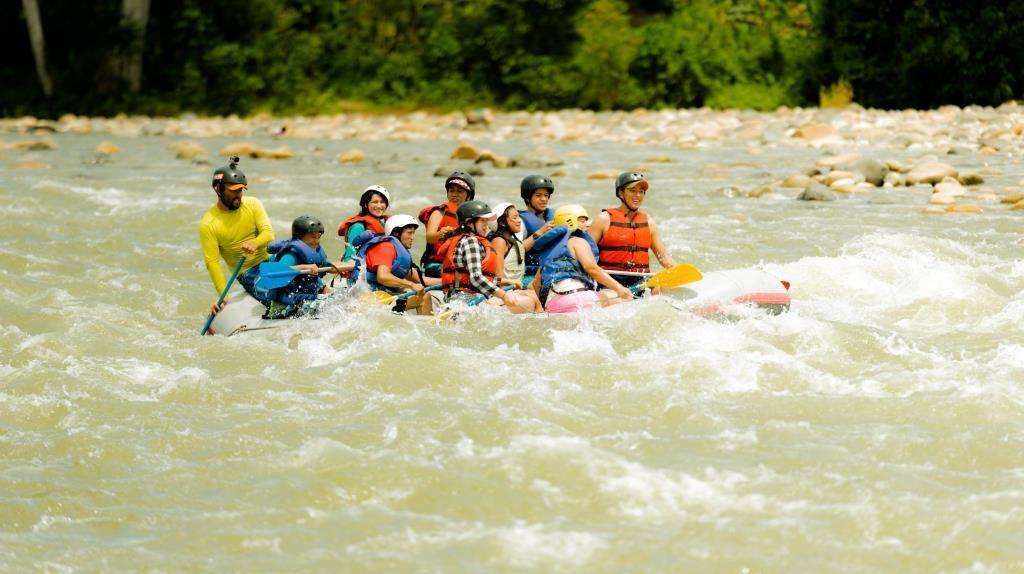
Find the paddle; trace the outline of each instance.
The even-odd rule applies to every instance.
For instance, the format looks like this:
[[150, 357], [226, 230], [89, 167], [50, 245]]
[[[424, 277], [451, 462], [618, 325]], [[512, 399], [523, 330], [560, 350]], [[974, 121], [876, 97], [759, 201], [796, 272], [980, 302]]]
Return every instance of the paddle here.
[[[279, 262], [265, 262], [259, 265], [260, 275], [256, 282], [259, 287], [267, 290], [282, 287], [291, 283], [294, 278], [307, 272], [294, 269], [290, 266]], [[320, 267], [317, 272], [326, 272], [331, 270], [331, 267]]]
[[[374, 294], [376, 302], [383, 304], [391, 304], [398, 300], [413, 296], [418, 292], [414, 291], [410, 291], [399, 294], [393, 294], [383, 290], [376, 290]], [[433, 285], [424, 288], [422, 292], [432, 291], [440, 289], [442, 285]]]
[[[217, 306], [219, 307], [226, 297], [228, 292], [240, 271], [246, 259], [245, 256], [241, 257], [236, 266], [217, 302]], [[209, 330], [215, 316], [212, 312], [208, 317], [201, 331], [201, 336], [205, 336]]]
[[649, 277], [654, 275], [656, 273], [650, 272], [636, 272], [613, 270], [615, 271], [606, 269], [607, 272], [612, 275], [628, 276], [637, 277]]
[[631, 289], [633, 293], [638, 293], [644, 289], [649, 288], [659, 288], [668, 289], [692, 282], [702, 280], [702, 275], [699, 270], [692, 265], [688, 264], [680, 264], [661, 271], [653, 275], [647, 280]]

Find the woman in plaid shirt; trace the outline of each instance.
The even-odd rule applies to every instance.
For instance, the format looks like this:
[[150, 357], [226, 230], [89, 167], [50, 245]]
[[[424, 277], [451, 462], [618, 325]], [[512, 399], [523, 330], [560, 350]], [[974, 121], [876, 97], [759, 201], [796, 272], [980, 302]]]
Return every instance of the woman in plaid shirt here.
[[442, 284], [449, 300], [455, 298], [469, 300], [482, 296], [494, 304], [503, 303], [512, 313], [537, 312], [543, 310], [528, 293], [506, 291], [499, 288], [496, 277], [498, 256], [486, 238], [489, 223], [497, 218], [486, 203], [474, 200], [461, 204], [457, 211], [459, 226], [451, 235], [443, 239], [438, 251], [445, 254], [442, 266]]

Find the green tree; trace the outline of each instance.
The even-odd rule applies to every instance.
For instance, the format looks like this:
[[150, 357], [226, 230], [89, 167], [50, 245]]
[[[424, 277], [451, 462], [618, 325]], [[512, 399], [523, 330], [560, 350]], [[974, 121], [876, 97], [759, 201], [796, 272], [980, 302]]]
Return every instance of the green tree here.
[[642, 41], [641, 31], [631, 26], [624, 4], [618, 0], [596, 0], [580, 15], [576, 28], [580, 38], [580, 43], [573, 59], [579, 78], [579, 105], [586, 107], [592, 106], [602, 109], [609, 109], [622, 103], [631, 83], [629, 69]]

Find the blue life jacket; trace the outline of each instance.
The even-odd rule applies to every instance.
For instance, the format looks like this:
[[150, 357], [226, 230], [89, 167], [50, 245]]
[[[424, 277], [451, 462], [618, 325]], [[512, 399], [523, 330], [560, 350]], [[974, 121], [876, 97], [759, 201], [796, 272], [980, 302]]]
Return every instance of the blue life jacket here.
[[[310, 274], [299, 274], [288, 285], [274, 289], [262, 289], [256, 284], [257, 298], [276, 301], [290, 305], [296, 304], [306, 300], [314, 300], [324, 286], [320, 278], [326, 274], [322, 273], [316, 275]], [[271, 261], [278, 262], [287, 254], [293, 254], [300, 264], [314, 264], [321, 267], [329, 261], [321, 245], [315, 251], [302, 241], [297, 239], [273, 241], [268, 247], [268, 253], [272, 254]]]
[[[391, 272], [395, 277], [404, 278], [410, 271], [412, 267], [412, 256], [399, 239], [393, 236], [377, 235], [361, 243], [357, 254], [358, 263], [352, 273], [352, 282], [357, 281], [361, 272], [359, 268], [365, 264], [367, 252], [373, 247], [384, 242], [390, 242], [395, 249], [397, 255], [391, 266]], [[379, 289], [389, 291], [401, 291], [378, 284], [376, 270], [365, 269], [367, 284], [370, 290], [375, 291]], [[362, 238], [362, 233], [357, 239]]]
[[[587, 274], [580, 263], [572, 254], [568, 244], [570, 237], [582, 237], [587, 241], [596, 259], [599, 253], [599, 248], [590, 235], [582, 230], [576, 230], [571, 233], [562, 232], [558, 241], [546, 246], [541, 264], [542, 281], [541, 288], [541, 295], [542, 303], [546, 303], [547, 294], [552, 286], [563, 280], [574, 279], [581, 281], [588, 290], [597, 290], [599, 284]], [[558, 229], [569, 230], [564, 226], [560, 226], [548, 234], [554, 233]]]
[[[544, 218], [543, 220], [535, 214], [529, 209], [519, 211], [520, 217], [523, 223], [525, 233], [524, 237], [528, 237], [539, 229], [548, 221], [552, 220], [554, 213], [550, 208], [546, 208], [543, 214]], [[536, 250], [536, 242], [539, 238], [535, 242], [534, 247], [526, 253], [525, 262], [525, 276], [532, 276], [536, 274], [540, 264], [540, 260], [535, 252]]]

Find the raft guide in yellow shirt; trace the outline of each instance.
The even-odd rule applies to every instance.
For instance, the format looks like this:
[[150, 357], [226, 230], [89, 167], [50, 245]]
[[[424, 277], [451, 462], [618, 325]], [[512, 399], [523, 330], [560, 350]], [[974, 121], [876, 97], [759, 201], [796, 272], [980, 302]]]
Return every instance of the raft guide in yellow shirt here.
[[[268, 259], [267, 246], [274, 238], [272, 226], [261, 202], [254, 197], [243, 197], [239, 209], [233, 211], [225, 209], [219, 202], [205, 213], [199, 225], [199, 232], [204, 262], [217, 292], [222, 292], [226, 283], [225, 275], [220, 265], [220, 258], [223, 258], [229, 269], [233, 269], [243, 254], [246, 258], [242, 273]], [[241, 245], [248, 241], [254, 241], [257, 247], [255, 254], [247, 255], [242, 251]]]

